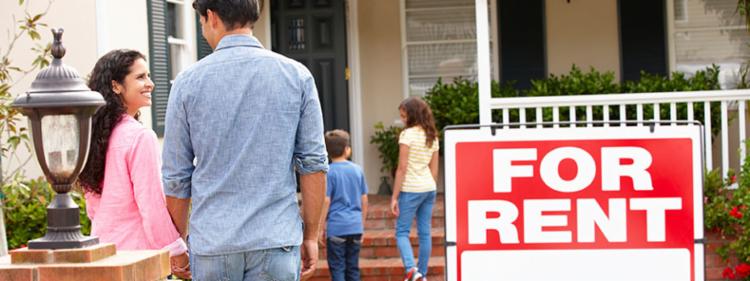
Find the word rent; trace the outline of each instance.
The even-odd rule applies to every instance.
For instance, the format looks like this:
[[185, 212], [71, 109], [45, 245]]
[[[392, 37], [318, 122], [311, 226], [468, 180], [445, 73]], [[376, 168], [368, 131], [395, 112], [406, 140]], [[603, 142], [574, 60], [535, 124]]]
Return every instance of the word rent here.
[[[650, 198], [607, 198], [608, 206], [607, 211], [593, 198], [561, 199], [523, 199], [521, 207], [507, 200], [468, 200], [468, 238], [470, 244], [481, 244], [494, 243], [507, 244], [530, 243], [573, 243], [574, 231], [577, 243], [594, 242], [597, 227], [609, 242], [627, 242], [627, 212], [645, 212], [647, 242], [665, 242], [666, 217], [670, 211], [682, 209], [682, 199], [678, 197], [654, 197]], [[601, 181], [601, 191], [607, 193], [620, 191], [622, 178], [631, 178], [634, 191], [645, 192], [654, 190], [651, 176], [647, 170], [653, 162], [652, 154], [647, 150], [639, 147], [602, 147], [599, 159], [595, 160], [588, 152], [580, 148], [567, 146], [556, 148], [543, 155], [538, 155], [538, 150], [533, 148], [493, 149], [493, 192], [498, 193], [523, 193], [525, 188], [540, 188], [520, 185], [512, 186], [513, 179], [539, 177], [546, 187], [561, 194], [578, 192], [590, 187], [599, 172]], [[565, 160], [573, 160], [577, 166], [577, 172], [572, 179], [564, 179], [559, 172], [560, 163]], [[499, 241], [487, 241], [487, 231], [496, 231], [499, 235]], [[568, 226], [570, 219], [576, 219], [575, 230], [559, 229]], [[519, 230], [516, 225], [519, 220], [523, 222], [523, 241], [519, 236]], [[571, 204], [575, 204], [575, 213], [571, 212]]]

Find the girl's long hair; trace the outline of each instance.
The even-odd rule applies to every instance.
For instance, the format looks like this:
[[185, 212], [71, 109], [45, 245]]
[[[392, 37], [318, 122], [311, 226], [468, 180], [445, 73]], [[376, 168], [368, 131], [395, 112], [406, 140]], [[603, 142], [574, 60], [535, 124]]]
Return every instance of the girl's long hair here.
[[433, 115], [429, 106], [424, 100], [419, 97], [413, 96], [402, 101], [399, 106], [399, 110], [403, 110], [406, 114], [407, 118], [405, 126], [407, 128], [415, 126], [420, 126], [425, 131], [426, 139], [426, 146], [431, 147], [433, 143], [437, 138], [437, 132]]
[[[105, 161], [111, 134], [116, 125], [120, 122], [127, 110], [126, 106], [120, 96], [114, 93], [113, 86], [113, 80], [123, 85], [126, 76], [130, 73], [130, 68], [137, 59], [145, 59], [144, 55], [137, 51], [131, 50], [113, 50], [106, 54], [98, 60], [90, 75], [88, 86], [92, 91], [99, 92], [107, 103], [92, 116], [91, 141], [87, 161], [78, 179], [80, 185], [84, 191], [98, 194], [102, 194], [102, 182], [104, 177]], [[138, 119], [138, 113], [134, 118]]]

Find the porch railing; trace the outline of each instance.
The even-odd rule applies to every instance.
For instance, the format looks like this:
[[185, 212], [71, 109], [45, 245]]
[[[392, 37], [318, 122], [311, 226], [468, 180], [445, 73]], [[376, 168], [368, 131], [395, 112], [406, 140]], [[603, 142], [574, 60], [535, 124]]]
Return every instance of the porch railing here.
[[[726, 175], [730, 165], [729, 141], [730, 137], [729, 123], [736, 121], [739, 129], [737, 135], [739, 142], [739, 166], [741, 168], [747, 151], [745, 147], [746, 133], [746, 105], [750, 98], [750, 90], [719, 90], [712, 91], [637, 93], [593, 95], [503, 98], [491, 98], [489, 108], [501, 121], [501, 129], [519, 128], [524, 129], [565, 126], [557, 123], [564, 121], [586, 121], [585, 125], [577, 126], [625, 126], [628, 121], [643, 127], [642, 121], [651, 122], [656, 126], [676, 126], [681, 121], [699, 121], [705, 125], [705, 163], [708, 170], [713, 169], [713, 136], [720, 137], [722, 175]], [[704, 120], [695, 120], [701, 112]], [[514, 126], [506, 125], [512, 123], [527, 124]], [[721, 120], [713, 119], [717, 117]]]

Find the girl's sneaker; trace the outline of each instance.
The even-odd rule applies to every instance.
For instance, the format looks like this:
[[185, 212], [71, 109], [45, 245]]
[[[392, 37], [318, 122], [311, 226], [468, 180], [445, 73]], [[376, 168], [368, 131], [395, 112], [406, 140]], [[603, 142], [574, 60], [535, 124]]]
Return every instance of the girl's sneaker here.
[[413, 267], [406, 273], [404, 281], [414, 281], [419, 280], [423, 277], [421, 273], [419, 273], [417, 268], [415, 267]]

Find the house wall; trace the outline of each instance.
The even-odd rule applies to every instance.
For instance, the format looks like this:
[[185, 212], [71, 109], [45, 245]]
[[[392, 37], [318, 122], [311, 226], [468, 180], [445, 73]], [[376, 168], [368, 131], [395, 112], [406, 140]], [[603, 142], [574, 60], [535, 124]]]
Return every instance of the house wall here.
[[263, 5], [260, 16], [253, 29], [253, 34], [261, 43], [265, 48], [270, 49], [271, 47], [270, 21], [270, 0], [265, 0], [265, 2]]
[[363, 127], [365, 172], [371, 193], [376, 193], [380, 184], [381, 175], [379, 154], [375, 146], [369, 143], [370, 138], [374, 132], [374, 125], [378, 122], [383, 122], [386, 126], [391, 125], [398, 117], [397, 107], [403, 97], [402, 88], [403, 79], [401, 54], [399, 0], [359, 0], [358, 9], [359, 25], [357, 29], [360, 41], [359, 46], [362, 83], [361, 81]]
[[[67, 53], [63, 59], [65, 64], [77, 70], [82, 77], [86, 77], [97, 59], [96, 22], [96, 7], [94, 1], [82, 0], [53, 1], [52, 6], [45, 17], [40, 21], [48, 24], [50, 28], [64, 28], [63, 41]], [[10, 39], [8, 33], [17, 30], [12, 14], [17, 21], [24, 18], [24, 8], [18, 6], [18, 1], [0, 1], [0, 9], [3, 15], [0, 21], [0, 51], [5, 53], [8, 47]], [[26, 34], [17, 41], [10, 55], [13, 64], [25, 68], [29, 67], [36, 55], [30, 50], [38, 44], [44, 44], [52, 42], [52, 33], [47, 29], [40, 28], [41, 41], [32, 42]], [[18, 159], [2, 159], [2, 166], [3, 174], [6, 175], [21, 164], [33, 154], [20, 147]], [[17, 75], [13, 77], [17, 84], [10, 90], [16, 95], [27, 91], [38, 73], [35, 71], [23, 77]], [[35, 157], [31, 159], [24, 167], [25, 175], [34, 178], [42, 175], [41, 171]], [[29, 14], [37, 14], [43, 12], [47, 5], [48, 1], [25, 1], [24, 7], [28, 7]], [[26, 121], [18, 123], [25, 125]]]
[[584, 70], [594, 67], [598, 71], [611, 71], [615, 73], [615, 80], [620, 78], [620, 52], [617, 7], [617, 0], [546, 0], [545, 4], [546, 22], [546, 45], [548, 69], [548, 74], [565, 74], [569, 72], [573, 63]]
[[[148, 57], [149, 53], [148, 18], [147, 1], [117, 0], [99, 0], [95, 2], [95, 13], [88, 17], [95, 19], [96, 36], [89, 35], [87, 40], [96, 46], [97, 50], [94, 60], [87, 67], [78, 69], [82, 75], [87, 75], [92, 69], [97, 59], [112, 50], [119, 49], [131, 49], [139, 51]], [[140, 121], [149, 128], [152, 124], [152, 114], [150, 107], [145, 107], [141, 109]], [[122, 20], [123, 15], [127, 15], [127, 20]], [[54, 5], [62, 4], [62, 2], [56, 2]]]

